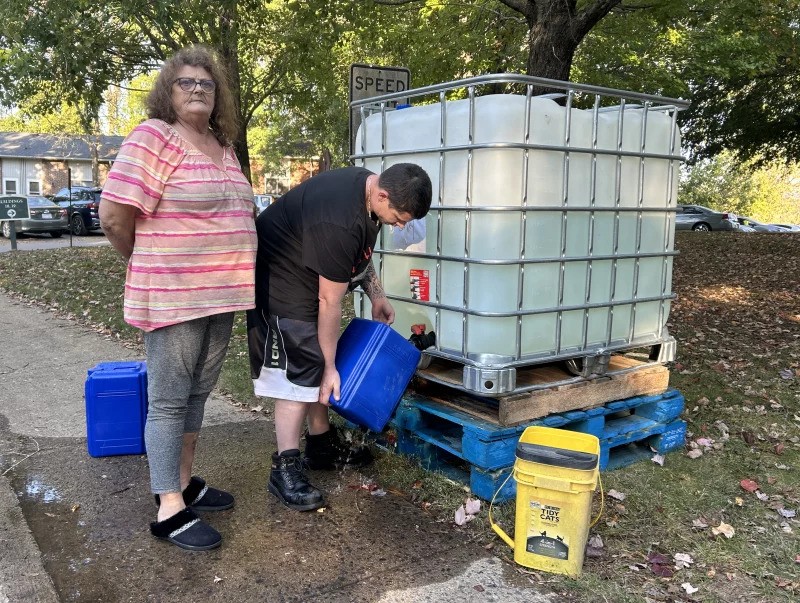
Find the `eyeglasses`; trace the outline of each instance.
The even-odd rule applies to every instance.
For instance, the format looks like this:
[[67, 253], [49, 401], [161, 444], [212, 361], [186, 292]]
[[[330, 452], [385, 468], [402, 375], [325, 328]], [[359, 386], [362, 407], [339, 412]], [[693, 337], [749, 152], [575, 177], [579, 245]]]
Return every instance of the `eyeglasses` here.
[[207, 79], [197, 79], [185, 77], [174, 79], [173, 84], [177, 83], [182, 90], [186, 92], [193, 92], [195, 88], [198, 84], [202, 92], [206, 93], [210, 93], [214, 92], [216, 88], [216, 84], [213, 80]]

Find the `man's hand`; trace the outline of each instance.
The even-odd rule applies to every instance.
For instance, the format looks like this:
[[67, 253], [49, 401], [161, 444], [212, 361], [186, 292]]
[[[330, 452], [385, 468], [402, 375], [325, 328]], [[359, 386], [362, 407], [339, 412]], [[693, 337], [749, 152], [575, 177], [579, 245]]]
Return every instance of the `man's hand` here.
[[389, 300], [385, 297], [380, 297], [372, 300], [372, 319], [390, 325], [394, 322], [395, 316], [395, 312]]
[[371, 259], [365, 271], [364, 279], [361, 284], [372, 304], [372, 319], [390, 325], [394, 322], [395, 314], [394, 310], [387, 298], [373, 265]]
[[330, 397], [332, 393], [334, 398], [337, 402], [340, 398], [340, 376], [335, 367], [326, 367], [323, 373], [322, 380], [320, 385], [319, 402], [320, 403], [326, 406], [330, 406]]

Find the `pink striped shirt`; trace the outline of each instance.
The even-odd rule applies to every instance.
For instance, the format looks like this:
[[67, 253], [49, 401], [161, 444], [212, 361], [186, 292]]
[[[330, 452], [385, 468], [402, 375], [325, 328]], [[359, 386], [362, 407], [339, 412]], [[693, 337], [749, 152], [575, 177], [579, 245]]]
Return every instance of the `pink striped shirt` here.
[[253, 192], [231, 147], [224, 148], [224, 170], [185, 140], [168, 124], [160, 120], [151, 119], [137, 126], [123, 142], [102, 192], [102, 201], [131, 205], [141, 210], [136, 219], [134, 249], [127, 269], [124, 302], [124, 317], [126, 322], [145, 331], [219, 313], [254, 308], [254, 266], [257, 243], [253, 217]]

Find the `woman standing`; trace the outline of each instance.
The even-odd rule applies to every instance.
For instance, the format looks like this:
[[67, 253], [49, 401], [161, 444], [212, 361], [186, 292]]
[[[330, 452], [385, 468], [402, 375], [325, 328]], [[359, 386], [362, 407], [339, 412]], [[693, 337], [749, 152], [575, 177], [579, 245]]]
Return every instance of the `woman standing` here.
[[237, 132], [233, 102], [225, 72], [216, 56], [207, 48], [195, 46], [181, 50], [166, 61], [147, 100], [149, 119], [136, 127], [124, 141], [102, 192], [100, 219], [107, 237], [127, 263], [124, 309], [125, 321], [143, 330], [148, 374], [148, 412], [145, 435], [152, 490], [159, 506], [156, 522], [150, 523], [153, 535], [190, 550], [208, 550], [221, 545], [221, 535], [194, 512], [230, 509], [235, 501], [229, 493], [207, 486], [202, 479], [192, 476], [192, 465], [206, 400], [217, 380], [229, 342], [235, 311], [254, 308], [254, 268], [256, 240], [253, 218], [253, 192], [230, 145]]

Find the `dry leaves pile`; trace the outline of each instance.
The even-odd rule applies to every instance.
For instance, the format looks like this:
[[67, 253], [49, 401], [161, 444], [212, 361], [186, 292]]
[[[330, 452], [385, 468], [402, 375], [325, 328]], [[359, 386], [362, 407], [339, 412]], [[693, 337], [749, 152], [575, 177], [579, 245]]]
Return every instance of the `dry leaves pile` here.
[[[610, 581], [627, 584], [629, 589], [643, 594], [645, 601], [790, 601], [800, 592], [800, 557], [797, 553], [798, 510], [800, 501], [800, 329], [800, 237], [760, 235], [756, 237], [679, 233], [676, 242], [681, 254], [676, 258], [672, 286], [676, 294], [668, 324], [678, 343], [677, 360], [672, 368], [671, 384], [685, 395], [688, 428], [685, 464], [655, 454], [652, 458], [659, 479], [646, 488], [613, 474], [606, 478], [612, 486], [606, 493], [605, 521], [596, 526], [598, 539], [590, 538], [585, 567]], [[634, 513], [648, 530], [632, 530]], [[613, 588], [602, 599], [614, 600]]]

